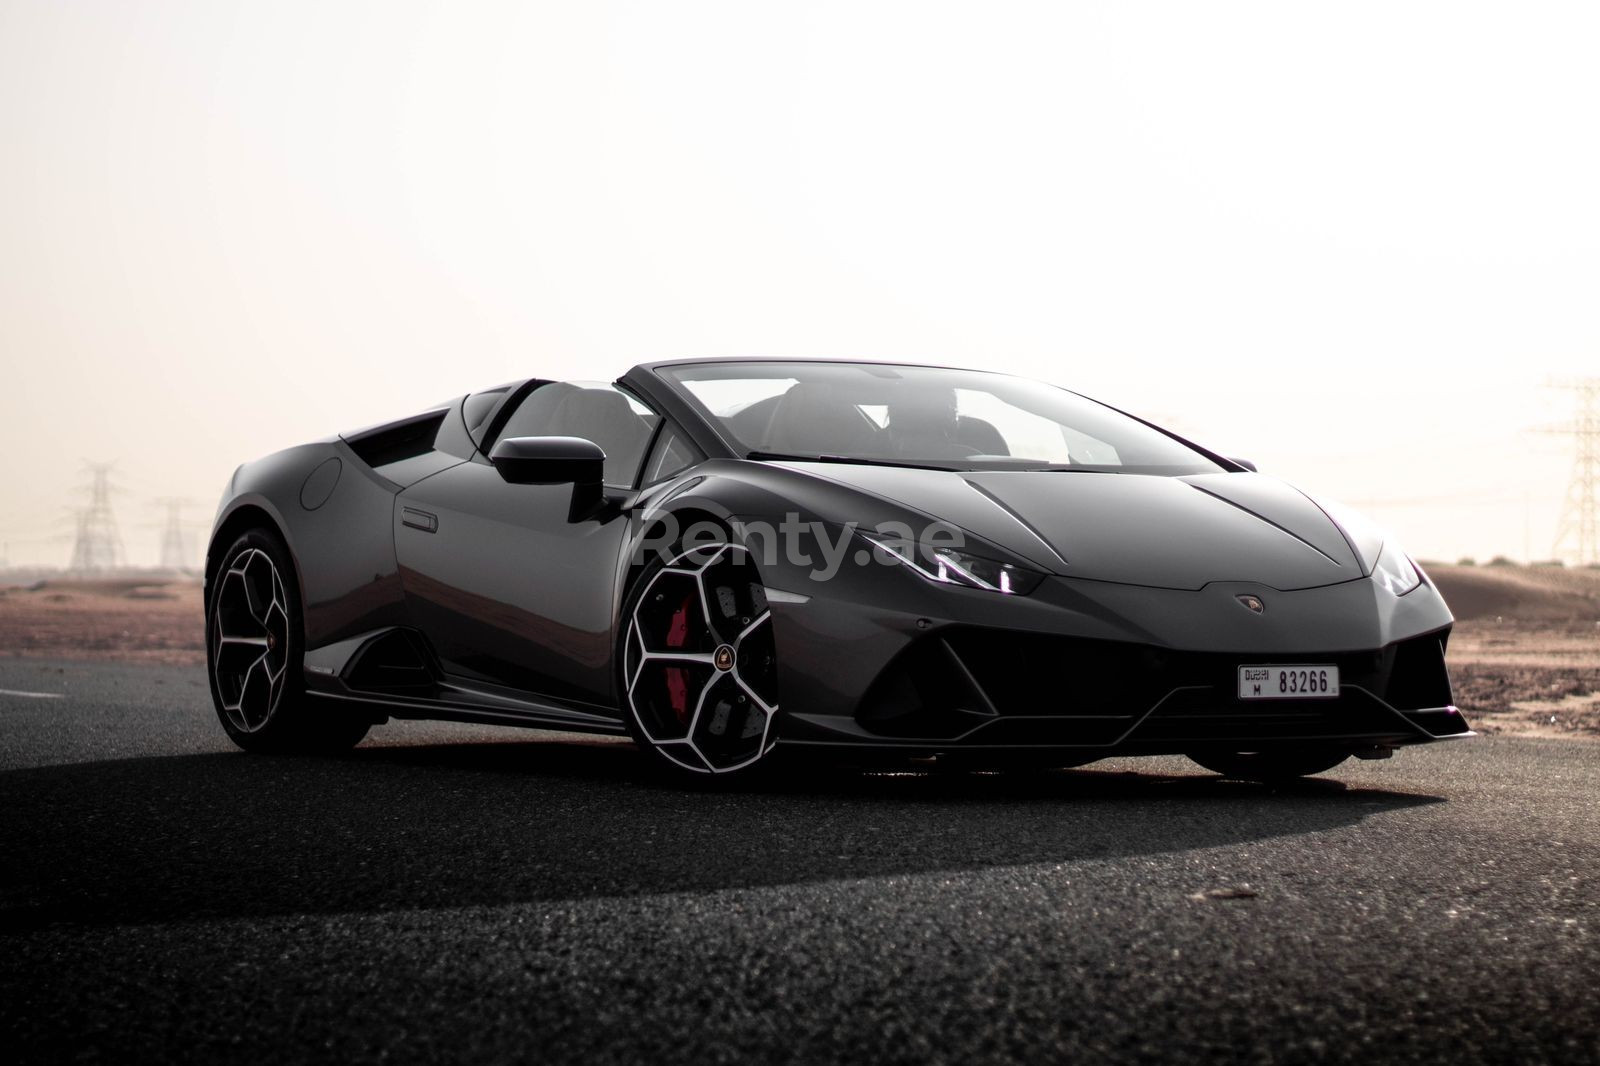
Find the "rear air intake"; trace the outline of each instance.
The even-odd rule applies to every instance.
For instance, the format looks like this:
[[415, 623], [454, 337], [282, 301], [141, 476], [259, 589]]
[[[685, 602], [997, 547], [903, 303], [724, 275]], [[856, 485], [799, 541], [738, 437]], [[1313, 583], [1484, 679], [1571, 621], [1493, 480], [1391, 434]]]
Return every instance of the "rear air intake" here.
[[379, 467], [424, 454], [432, 450], [439, 429], [449, 409], [440, 409], [355, 433], [344, 437], [346, 443], [362, 461], [373, 467]]

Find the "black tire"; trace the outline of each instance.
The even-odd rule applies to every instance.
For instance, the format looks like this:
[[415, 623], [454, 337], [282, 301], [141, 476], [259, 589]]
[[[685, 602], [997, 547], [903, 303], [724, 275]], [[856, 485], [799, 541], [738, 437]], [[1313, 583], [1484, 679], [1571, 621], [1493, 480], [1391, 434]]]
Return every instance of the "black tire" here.
[[1187, 757], [1204, 768], [1230, 778], [1267, 782], [1293, 779], [1322, 773], [1346, 761], [1350, 756], [1350, 752], [1317, 747], [1291, 747], [1250, 752], [1201, 751], [1189, 753]]
[[289, 551], [274, 532], [254, 528], [241, 534], [225, 551], [210, 587], [206, 613], [208, 679], [219, 720], [232, 741], [245, 751], [281, 754], [329, 754], [349, 750], [365, 736], [372, 723], [361, 714], [306, 695], [303, 671], [304, 634], [300, 595]]
[[624, 600], [618, 652], [620, 704], [631, 736], [655, 764], [680, 779], [723, 782], [746, 781], [766, 773], [776, 741], [776, 652], [764, 587], [748, 550], [725, 539], [716, 544], [677, 545], [644, 566]]

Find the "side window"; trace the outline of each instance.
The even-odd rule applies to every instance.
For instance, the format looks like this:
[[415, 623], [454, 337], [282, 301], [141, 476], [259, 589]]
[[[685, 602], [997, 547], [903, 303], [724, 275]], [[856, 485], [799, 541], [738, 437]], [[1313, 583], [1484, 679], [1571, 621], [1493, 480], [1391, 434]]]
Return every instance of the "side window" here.
[[521, 401], [498, 435], [500, 439], [525, 436], [567, 436], [585, 438], [599, 445], [606, 455], [604, 481], [608, 486], [630, 488], [635, 482], [647, 448], [660, 417], [631, 396], [610, 385], [566, 382], [552, 382], [536, 388]]
[[682, 435], [675, 426], [668, 424], [663, 429], [646, 463], [641, 485], [649, 485], [670, 478], [703, 458], [699, 450]]

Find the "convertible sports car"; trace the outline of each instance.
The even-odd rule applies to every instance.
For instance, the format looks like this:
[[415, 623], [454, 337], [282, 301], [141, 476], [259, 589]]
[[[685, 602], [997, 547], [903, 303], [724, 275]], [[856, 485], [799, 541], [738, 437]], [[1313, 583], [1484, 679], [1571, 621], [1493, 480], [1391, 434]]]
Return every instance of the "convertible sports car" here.
[[766, 767], [774, 750], [963, 766], [1076, 765], [1114, 754], [1184, 754], [1216, 772], [1261, 780], [1322, 772], [1351, 756], [1381, 759], [1400, 746], [1472, 734], [1453, 704], [1443, 654], [1453, 618], [1426, 575], [1360, 517], [1107, 406], [1050, 385], [974, 370], [860, 362], [752, 360], [659, 362], [636, 367], [614, 384], [527, 380], [471, 394], [408, 418], [280, 452], [240, 467], [227, 485], [205, 566], [209, 675], [223, 729], [248, 751], [326, 751], [347, 748], [388, 717], [446, 719], [629, 735], [663, 767], [693, 775], [747, 774]]

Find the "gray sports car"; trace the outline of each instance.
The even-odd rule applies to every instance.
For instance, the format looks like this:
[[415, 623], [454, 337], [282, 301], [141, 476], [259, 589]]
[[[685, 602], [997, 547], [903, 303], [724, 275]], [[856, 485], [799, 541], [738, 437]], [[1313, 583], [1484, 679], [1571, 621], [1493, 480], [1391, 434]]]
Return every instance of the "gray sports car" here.
[[663, 767], [688, 775], [752, 774], [781, 752], [977, 766], [1080, 764], [1110, 755], [1183, 753], [1218, 773], [1261, 779], [1319, 773], [1350, 757], [1382, 758], [1404, 745], [1473, 735], [1453, 704], [1443, 655], [1453, 618], [1435, 588], [1405, 553], [1358, 516], [1111, 407], [1047, 384], [974, 370], [864, 362], [752, 360], [663, 362], [637, 366], [614, 384], [526, 380], [467, 395], [404, 419], [285, 450], [239, 467], [226, 488], [206, 557], [209, 676], [222, 727], [246, 750], [346, 749], [387, 718], [437, 718], [629, 735]]

